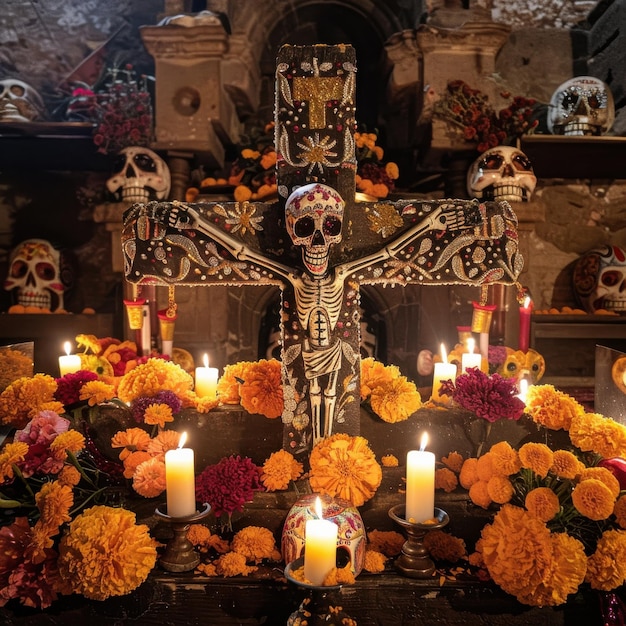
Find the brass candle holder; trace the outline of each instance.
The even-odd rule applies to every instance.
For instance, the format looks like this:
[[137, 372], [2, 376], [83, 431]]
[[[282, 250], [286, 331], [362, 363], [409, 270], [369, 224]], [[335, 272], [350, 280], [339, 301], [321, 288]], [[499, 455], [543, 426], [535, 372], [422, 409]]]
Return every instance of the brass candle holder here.
[[405, 517], [405, 504], [393, 506], [389, 511], [389, 515], [405, 532], [408, 540], [402, 545], [401, 553], [395, 561], [395, 566], [399, 573], [410, 578], [430, 578], [435, 570], [435, 565], [423, 543], [423, 539], [428, 531], [440, 529], [447, 525], [449, 521], [449, 516], [444, 510], [434, 507], [434, 523], [418, 523], [407, 521]]
[[155, 510], [155, 514], [164, 521], [172, 525], [173, 537], [169, 540], [163, 553], [159, 559], [159, 563], [164, 570], [172, 572], [183, 572], [193, 570], [200, 562], [200, 558], [187, 537], [187, 532], [191, 523], [195, 523], [207, 517], [210, 512], [211, 508], [208, 503], [204, 503], [202, 510], [195, 513], [195, 514], [183, 517], [174, 517], [167, 515], [166, 506], [164, 511], [157, 507]]

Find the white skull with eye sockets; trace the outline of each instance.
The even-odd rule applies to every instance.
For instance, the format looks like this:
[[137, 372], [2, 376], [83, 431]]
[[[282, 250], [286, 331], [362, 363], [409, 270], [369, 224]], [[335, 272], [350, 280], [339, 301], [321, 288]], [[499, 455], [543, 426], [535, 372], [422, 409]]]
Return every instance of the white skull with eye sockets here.
[[610, 89], [603, 81], [591, 76], [580, 76], [568, 80], [558, 87], [551, 97], [547, 118], [548, 132], [557, 135], [577, 136], [590, 135], [596, 136], [606, 134], [613, 124], [615, 116], [614, 98]]
[[486, 151], [471, 164], [467, 176], [467, 189], [470, 195], [480, 200], [491, 200], [515, 202], [529, 201], [536, 185], [537, 180], [530, 161], [526, 155], [517, 148], [510, 146], [497, 146]]
[[34, 121], [44, 118], [45, 108], [44, 102], [38, 91], [28, 84], [18, 79], [9, 78], [9, 79], [0, 80], [0, 121], [5, 122], [25, 122]]
[[141, 202], [147, 202], [153, 200], [165, 200], [169, 196], [171, 180], [169, 169], [161, 157], [151, 150], [144, 147], [133, 146], [122, 149], [118, 154], [114, 167], [115, 174], [107, 180], [106, 187], [116, 200], [130, 203]]
[[32, 306], [47, 309], [53, 312], [59, 309], [63, 309], [66, 286], [62, 279], [61, 262], [61, 253], [46, 240], [40, 239], [30, 239], [24, 241], [12, 250], [10, 259], [8, 275], [4, 283], [4, 289], [8, 291], [17, 290], [17, 302], [23, 306]]
[[317, 183], [313, 183], [299, 188], [290, 195], [286, 202], [285, 210], [287, 231], [294, 245], [302, 248], [302, 256], [305, 267], [314, 276], [321, 277], [327, 274], [331, 246], [342, 241], [342, 227], [345, 203], [341, 197], [333, 188]]

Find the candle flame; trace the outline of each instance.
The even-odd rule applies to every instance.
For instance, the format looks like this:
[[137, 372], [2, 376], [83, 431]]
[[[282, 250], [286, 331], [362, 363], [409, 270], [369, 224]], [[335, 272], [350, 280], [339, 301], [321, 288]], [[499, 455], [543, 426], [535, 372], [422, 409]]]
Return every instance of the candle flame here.
[[186, 431], [182, 433], [179, 440], [178, 447], [179, 449], [184, 447], [185, 442], [186, 444], [187, 436]]
[[315, 512], [317, 516], [319, 519], [323, 519], [323, 512], [322, 507], [321, 500], [319, 496], [317, 496], [315, 502]]
[[428, 433], [424, 432], [422, 435], [420, 443], [420, 451], [424, 451], [425, 450], [429, 440]]
[[68, 357], [71, 353], [71, 343], [68, 341], [67, 340], [64, 344], [64, 349], [67, 356], [68, 354]]
[[527, 395], [529, 384], [528, 380], [525, 378], [521, 378], [519, 381], [519, 387], [520, 393], [516, 396], [520, 399], [525, 403], [526, 403]]
[[444, 344], [442, 343], [440, 346], [440, 350], [442, 358], [442, 361], [445, 363], [449, 362], [448, 361], [446, 349]]
[[532, 301], [530, 297], [531, 296], [526, 296], [524, 300], [523, 306], [526, 310], [527, 309], [530, 307]]
[[468, 353], [474, 353], [475, 351], [475, 339], [473, 338], [468, 338], [467, 343], [467, 347]]
[[209, 366], [209, 361], [208, 354], [205, 353], [203, 357], [203, 359], [204, 367], [208, 368]]

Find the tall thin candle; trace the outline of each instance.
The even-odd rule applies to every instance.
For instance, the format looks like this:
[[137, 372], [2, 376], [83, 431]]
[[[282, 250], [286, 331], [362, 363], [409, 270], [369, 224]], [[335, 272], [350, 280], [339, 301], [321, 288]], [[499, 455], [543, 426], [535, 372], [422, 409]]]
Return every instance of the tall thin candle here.
[[195, 481], [194, 464], [194, 451], [190, 448], [183, 448], [186, 441], [186, 432], [181, 434], [178, 449], [168, 450], [165, 454], [167, 513], [170, 517], [176, 518], [189, 516], [196, 513]]
[[527, 296], [524, 301], [523, 305], [519, 310], [519, 334], [518, 347], [520, 351], [527, 352], [530, 346], [530, 324], [532, 309], [532, 303], [531, 298]]
[[422, 523], [434, 517], [435, 471], [435, 454], [425, 450], [428, 443], [428, 436], [425, 432], [421, 439], [420, 450], [412, 450], [407, 453], [406, 486], [406, 500], [405, 519], [410, 522]]

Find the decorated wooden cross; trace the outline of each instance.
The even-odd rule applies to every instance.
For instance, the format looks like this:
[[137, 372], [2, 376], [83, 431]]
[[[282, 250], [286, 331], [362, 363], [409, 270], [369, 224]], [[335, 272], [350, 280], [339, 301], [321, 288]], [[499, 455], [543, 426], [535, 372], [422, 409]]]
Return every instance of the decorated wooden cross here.
[[297, 456], [305, 456], [316, 442], [338, 431], [358, 435], [360, 418], [359, 289], [362, 284], [474, 285], [515, 284], [523, 263], [518, 247], [517, 220], [508, 203], [482, 203], [465, 200], [355, 202], [356, 159], [354, 146], [356, 62], [351, 46], [285, 46], [279, 52], [276, 75], [275, 132], [279, 201], [275, 203], [227, 202], [196, 204], [177, 202], [153, 202], [131, 206], [125, 215], [122, 241], [127, 281], [139, 284], [181, 285], [278, 285], [282, 291], [282, 357], [285, 447]]

